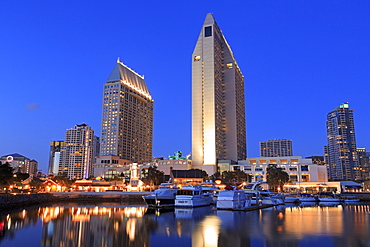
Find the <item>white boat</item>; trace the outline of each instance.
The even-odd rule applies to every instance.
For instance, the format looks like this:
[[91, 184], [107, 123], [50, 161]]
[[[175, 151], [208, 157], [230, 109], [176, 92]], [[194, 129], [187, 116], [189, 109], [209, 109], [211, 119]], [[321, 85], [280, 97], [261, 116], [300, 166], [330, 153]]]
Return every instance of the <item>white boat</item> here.
[[345, 202], [343, 203], [348, 203], [359, 202], [360, 200], [358, 197], [354, 196], [344, 196], [340, 198]]
[[213, 203], [215, 203], [217, 199], [218, 193], [220, 191], [219, 187], [217, 187], [215, 183], [211, 181], [206, 181], [199, 184], [204, 192], [205, 193], [209, 193], [213, 200], [212, 204]]
[[196, 207], [201, 206], [212, 205], [211, 204], [213, 200], [213, 196], [209, 193], [205, 192], [200, 185], [187, 185], [189, 186], [184, 186], [180, 189], [177, 192], [175, 200], [175, 206], [178, 207]]
[[246, 208], [251, 207], [251, 197], [246, 195], [244, 191], [238, 190], [222, 190], [218, 192], [218, 197], [216, 205], [217, 209], [242, 209]]
[[285, 196], [284, 201], [284, 203], [299, 203], [299, 199], [298, 197], [290, 196]]
[[337, 203], [341, 202], [341, 199], [340, 198], [332, 197], [318, 197], [318, 201], [321, 203], [322, 202], [339, 202]]
[[284, 201], [279, 197], [273, 197], [269, 191], [263, 190], [262, 183], [260, 182], [256, 182], [254, 183], [250, 183], [246, 185], [243, 187], [243, 191], [248, 194], [252, 194], [252, 204], [255, 205], [279, 205], [284, 204]]
[[179, 189], [176, 183], [162, 183], [159, 187], [159, 188], [149, 195], [145, 196], [143, 196], [143, 198], [148, 205], [148, 207], [154, 207], [158, 208], [165, 207], [174, 207], [175, 205], [175, 200], [176, 194]]
[[302, 194], [304, 193], [300, 194], [300, 196], [298, 196], [299, 203], [300, 202], [315, 202], [317, 201], [317, 197], [313, 196], [315, 195], [310, 194], [306, 193], [308, 194]]

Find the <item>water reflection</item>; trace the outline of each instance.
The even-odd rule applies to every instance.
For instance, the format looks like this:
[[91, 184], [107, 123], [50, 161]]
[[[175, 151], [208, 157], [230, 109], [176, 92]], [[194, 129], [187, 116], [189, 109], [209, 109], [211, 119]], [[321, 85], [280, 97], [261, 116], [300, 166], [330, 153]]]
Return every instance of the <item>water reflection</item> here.
[[169, 211], [149, 210], [144, 206], [104, 205], [81, 206], [73, 205], [43, 207], [24, 210], [0, 216], [0, 246], [21, 246], [18, 241], [28, 235], [27, 243], [31, 246], [147, 246], [186, 246], [205, 247], [230, 246], [370, 246], [369, 234], [370, 230], [370, 205], [358, 204], [349, 205], [333, 204], [303, 204], [284, 206], [249, 212], [238, 212], [215, 210], [211, 207], [203, 207], [192, 209], [177, 208]]

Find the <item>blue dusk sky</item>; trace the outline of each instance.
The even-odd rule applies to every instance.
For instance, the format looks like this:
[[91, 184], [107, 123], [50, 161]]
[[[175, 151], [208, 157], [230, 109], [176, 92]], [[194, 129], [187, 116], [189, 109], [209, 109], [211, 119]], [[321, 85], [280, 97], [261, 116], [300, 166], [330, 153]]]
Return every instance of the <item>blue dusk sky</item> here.
[[274, 139], [291, 139], [293, 143], [293, 154], [301, 156], [323, 155], [323, 147], [326, 143], [325, 119], [327, 113], [343, 102], [349, 102], [351, 109], [355, 110], [355, 122], [357, 146], [370, 149], [370, 134], [368, 126], [370, 103], [370, 1], [326, 0], [263, 0], [217, 1], [213, 0], [161, 1], [139, 1], [118, 0], [102, 1], [68, 0], [42, 1], [1, 0], [0, 5], [0, 59], [1, 117], [0, 155], [19, 153], [39, 162], [39, 168], [46, 172], [49, 156], [49, 142], [53, 140], [64, 140], [66, 130], [82, 123], [88, 124], [100, 135], [102, 93], [103, 85], [116, 64], [117, 58], [140, 74], [145, 75], [146, 82], [155, 102], [153, 157], [167, 156], [180, 149], [185, 155], [191, 152], [191, 56], [206, 14], [212, 13], [225, 36], [245, 77], [248, 158], [259, 156], [259, 142]]

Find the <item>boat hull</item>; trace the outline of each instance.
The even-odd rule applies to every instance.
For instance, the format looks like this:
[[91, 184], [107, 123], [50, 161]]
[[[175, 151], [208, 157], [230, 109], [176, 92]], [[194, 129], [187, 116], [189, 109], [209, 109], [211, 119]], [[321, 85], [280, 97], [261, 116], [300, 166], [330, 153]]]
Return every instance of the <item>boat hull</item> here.
[[145, 196], [143, 197], [149, 208], [150, 207], [159, 207], [157, 208], [164, 207], [174, 207], [175, 205], [175, 197], [161, 197], [149, 196]]

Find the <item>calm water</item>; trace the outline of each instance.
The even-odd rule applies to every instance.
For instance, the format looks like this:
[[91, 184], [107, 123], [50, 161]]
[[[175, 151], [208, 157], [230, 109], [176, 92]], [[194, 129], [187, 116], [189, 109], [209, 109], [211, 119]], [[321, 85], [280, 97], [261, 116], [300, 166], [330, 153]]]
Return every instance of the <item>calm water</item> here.
[[70, 205], [37, 207], [11, 213], [1, 212], [0, 219], [0, 246], [14, 247], [45, 246], [156, 246], [162, 247], [167, 246], [175, 247], [190, 246], [204, 247], [227, 246], [233, 247], [244, 246], [347, 246], [370, 246], [370, 204], [336, 205], [324, 205], [284, 206], [249, 212], [216, 211], [209, 207], [204, 207], [192, 209], [177, 209], [165, 212], [149, 212], [145, 205], [124, 205], [114, 204], [88, 205]]

